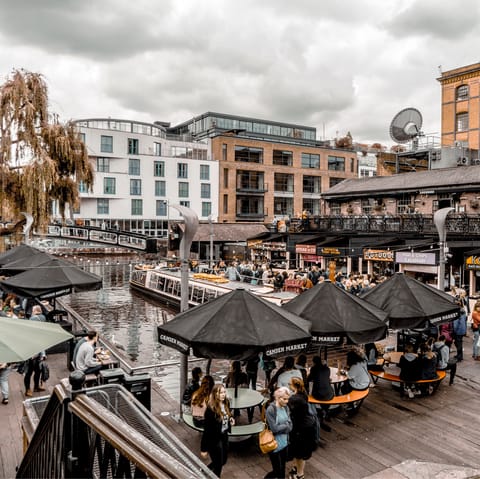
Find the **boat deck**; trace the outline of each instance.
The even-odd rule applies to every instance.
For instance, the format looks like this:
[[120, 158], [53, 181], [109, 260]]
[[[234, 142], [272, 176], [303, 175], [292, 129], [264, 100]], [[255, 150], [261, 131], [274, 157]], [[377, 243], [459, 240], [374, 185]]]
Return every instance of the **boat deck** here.
[[[480, 477], [479, 461], [478, 452], [480, 445], [480, 363], [471, 358], [471, 338], [465, 338], [465, 361], [458, 364], [457, 379], [452, 387], [445, 380], [432, 397], [409, 399], [402, 399], [388, 382], [381, 382], [372, 388], [359, 413], [351, 418], [335, 417], [329, 422], [332, 432], [321, 431], [325, 446], [318, 449], [306, 465], [306, 477], [318, 479], [365, 478], [433, 478], [451, 468], [455, 471], [463, 470], [462, 475], [448, 477]], [[15, 468], [22, 458], [22, 445], [21, 424], [23, 393], [23, 376], [13, 371], [10, 377], [10, 401], [8, 405], [0, 405], [0, 477], [10, 478], [15, 476]], [[195, 454], [199, 453], [201, 435], [177, 420], [178, 366], [168, 366], [152, 383], [152, 412], [177, 435]], [[270, 460], [259, 452], [255, 441], [249, 441], [233, 444], [222, 476], [227, 478], [262, 478], [270, 469]], [[65, 353], [48, 357], [51, 375], [48, 388], [68, 374]]]

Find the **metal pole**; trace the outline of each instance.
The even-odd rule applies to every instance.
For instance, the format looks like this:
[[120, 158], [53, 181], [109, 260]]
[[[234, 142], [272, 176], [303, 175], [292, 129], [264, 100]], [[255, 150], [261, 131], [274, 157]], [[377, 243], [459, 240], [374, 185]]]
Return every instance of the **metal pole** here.
[[447, 216], [455, 208], [448, 207], [437, 210], [434, 215], [434, 221], [439, 237], [439, 263], [438, 267], [437, 288], [444, 292], [445, 288], [444, 281], [445, 277], [445, 265], [446, 261], [445, 257], [446, 249], [446, 234], [445, 223]]
[[211, 271], [213, 268], [213, 230], [212, 215], [210, 215], [209, 214], [208, 219], [210, 226], [210, 252], [209, 257], [210, 261], [209, 262], [209, 267]]

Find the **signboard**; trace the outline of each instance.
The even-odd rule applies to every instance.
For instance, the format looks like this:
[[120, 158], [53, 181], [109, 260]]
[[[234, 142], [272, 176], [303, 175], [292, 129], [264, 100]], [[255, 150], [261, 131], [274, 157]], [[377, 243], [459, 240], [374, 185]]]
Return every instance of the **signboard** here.
[[316, 253], [316, 245], [301, 244], [297, 244], [295, 247], [295, 252], [301, 254], [308, 254], [315, 255]]
[[320, 255], [327, 256], [340, 256], [341, 254], [341, 252], [339, 248], [331, 247], [322, 247], [324, 248], [320, 248], [319, 253]]
[[342, 339], [340, 336], [315, 335], [312, 335], [312, 342], [317, 344], [320, 345], [336, 345], [340, 343]]
[[433, 265], [437, 265], [436, 257], [435, 253], [410, 252], [395, 252], [395, 262], [402, 264], [412, 264]]
[[321, 261], [322, 257], [321, 256], [313, 255], [303, 255], [302, 259], [305, 261], [310, 262], [317, 262]]
[[474, 255], [467, 257], [465, 261], [465, 269], [470, 270], [480, 270], [480, 256], [472, 256]]
[[248, 240], [247, 243], [247, 247], [251, 248], [255, 246], [263, 244], [261, 239], [254, 239], [252, 240]]
[[363, 249], [363, 260], [375, 261], [394, 262], [394, 252], [389, 250], [371, 249]]

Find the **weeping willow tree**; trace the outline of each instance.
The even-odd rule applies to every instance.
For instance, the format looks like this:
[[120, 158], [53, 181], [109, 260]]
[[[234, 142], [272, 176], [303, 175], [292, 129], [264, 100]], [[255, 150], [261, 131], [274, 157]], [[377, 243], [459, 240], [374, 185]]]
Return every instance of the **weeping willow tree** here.
[[73, 121], [61, 123], [56, 115], [49, 113], [48, 106], [48, 90], [43, 75], [23, 70], [14, 70], [0, 87], [0, 192], [1, 214], [3, 218], [15, 219], [21, 211], [32, 214], [37, 229], [43, 229], [49, 221], [51, 213], [51, 206], [54, 199], [58, 202], [60, 214], [64, 218], [67, 204], [72, 208], [78, 207], [79, 198], [78, 184], [81, 180], [89, 189], [93, 184], [93, 170], [89, 162], [86, 148]]

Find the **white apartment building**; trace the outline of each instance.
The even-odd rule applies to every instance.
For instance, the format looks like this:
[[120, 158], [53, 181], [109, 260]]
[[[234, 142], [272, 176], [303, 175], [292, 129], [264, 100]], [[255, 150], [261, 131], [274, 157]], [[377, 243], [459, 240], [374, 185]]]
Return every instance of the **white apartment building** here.
[[168, 221], [181, 218], [178, 211], [170, 205], [180, 205], [188, 207], [195, 211], [201, 221], [207, 221], [210, 214], [214, 223], [218, 217], [218, 162], [212, 161], [209, 138], [198, 141], [185, 141], [183, 136], [167, 134], [167, 125], [159, 122], [153, 124], [126, 120], [95, 118], [76, 121], [95, 170], [95, 182], [91, 193], [80, 183], [80, 206], [73, 214], [74, 221], [88, 225], [110, 227], [160, 237], [167, 235]]

